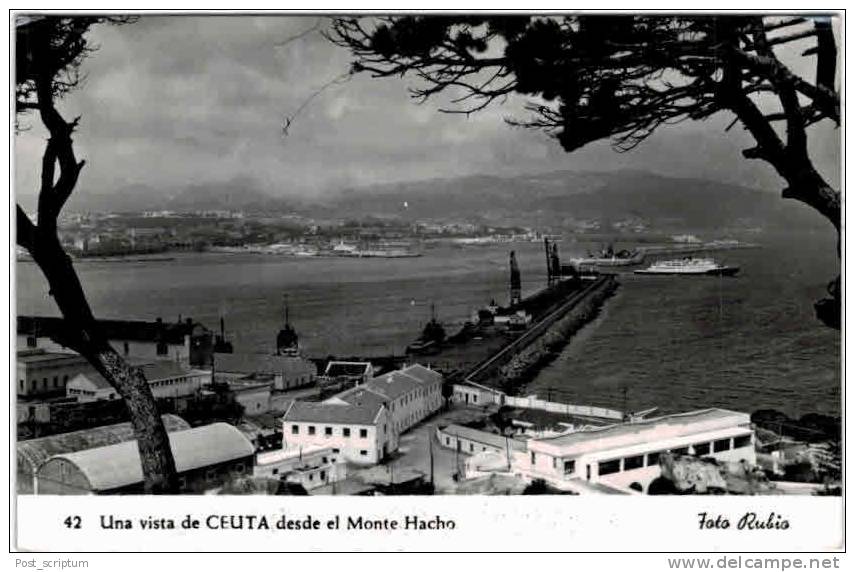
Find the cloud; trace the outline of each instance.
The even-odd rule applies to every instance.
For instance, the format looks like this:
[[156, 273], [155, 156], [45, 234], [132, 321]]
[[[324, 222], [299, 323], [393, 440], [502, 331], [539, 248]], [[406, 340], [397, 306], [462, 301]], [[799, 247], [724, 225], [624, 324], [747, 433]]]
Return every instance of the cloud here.
[[[131, 184], [176, 189], [205, 182], [224, 182], [246, 175], [272, 194], [316, 197], [343, 187], [480, 173], [514, 173], [556, 169], [584, 169], [641, 168], [667, 175], [710, 177], [779, 189], [780, 182], [766, 165], [741, 159], [740, 150], [748, 145], [748, 138], [737, 129], [724, 135], [725, 119], [683, 124], [664, 129], [634, 153], [618, 155], [602, 142], [568, 155], [543, 134], [509, 127], [502, 119], [523, 116], [522, 100], [513, 96], [505, 105], [492, 107], [469, 117], [439, 113], [447, 98], [416, 105], [406, 89], [414, 79], [374, 79], [361, 75], [328, 86], [349, 69], [349, 54], [313, 32], [282, 46], [283, 41], [311, 30], [317, 17], [260, 16], [205, 16], [144, 17], [130, 26], [99, 26], [90, 33], [99, 50], [84, 63], [85, 84], [61, 103], [66, 116], [83, 116], [76, 139], [79, 155], [88, 161], [77, 192], [101, 194]], [[33, 129], [16, 137], [16, 188], [22, 196], [37, 189], [39, 162], [46, 134], [35, 118], [29, 119]], [[821, 168], [836, 175], [840, 159], [836, 131], [824, 126], [817, 143]], [[310, 99], [290, 125], [287, 137], [283, 137], [282, 124]]]

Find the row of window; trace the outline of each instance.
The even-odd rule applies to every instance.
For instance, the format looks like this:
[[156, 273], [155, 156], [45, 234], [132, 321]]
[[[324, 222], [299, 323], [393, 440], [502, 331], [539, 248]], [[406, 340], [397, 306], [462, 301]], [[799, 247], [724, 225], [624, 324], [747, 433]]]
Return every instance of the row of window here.
[[[30, 383], [31, 391], [38, 391], [38, 379], [33, 379]], [[49, 379], [46, 377], [42, 379], [42, 390], [49, 390]], [[53, 376], [53, 388], [56, 389], [60, 388], [59, 376]], [[26, 384], [25, 380], [21, 379], [19, 381], [19, 391], [25, 391]], [[67, 384], [69, 379], [69, 375], [65, 375], [62, 380], [63, 384]]]
[[169, 386], [177, 384], [186, 382], [188, 378], [186, 377], [176, 377], [178, 378], [163, 379], [149, 382], [150, 386], [154, 387], [163, 386]]
[[[669, 450], [676, 455], [687, 455], [691, 453], [696, 456], [704, 456], [709, 455], [711, 451], [715, 453], [746, 447], [752, 444], [751, 434], [716, 440], [709, 442], [698, 443], [693, 445]], [[641, 468], [647, 466], [658, 465], [660, 455], [665, 451], [659, 451], [624, 458], [598, 462], [598, 475], [604, 475]]]
[[441, 388], [437, 385], [436, 385], [426, 389], [422, 388], [418, 389], [395, 400], [391, 403], [389, 408], [391, 412], [395, 411], [396, 405], [403, 406], [417, 398], [423, 398], [428, 396], [428, 394], [436, 394]]
[[[330, 426], [324, 426], [324, 436], [330, 437], [334, 435], [334, 427]], [[345, 426], [342, 430], [342, 436], [346, 438], [351, 437], [351, 428]], [[300, 426], [294, 423], [291, 428], [291, 432], [294, 436], [300, 434]], [[316, 426], [310, 424], [307, 428], [307, 435], [316, 435]], [[359, 430], [359, 437], [364, 439], [368, 437], [368, 430], [363, 428]]]

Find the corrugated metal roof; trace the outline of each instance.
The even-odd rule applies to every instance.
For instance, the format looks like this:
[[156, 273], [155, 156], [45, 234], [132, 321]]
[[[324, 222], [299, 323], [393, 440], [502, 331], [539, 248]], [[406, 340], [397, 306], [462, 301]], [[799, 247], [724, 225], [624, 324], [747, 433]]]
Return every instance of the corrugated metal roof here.
[[310, 422], [338, 424], [350, 424], [369, 425], [373, 424], [380, 410], [380, 406], [367, 404], [361, 406], [330, 403], [319, 403], [299, 401], [293, 401], [284, 414], [283, 421]]
[[[250, 441], [235, 427], [225, 423], [217, 423], [171, 433], [168, 435], [177, 470], [179, 473], [253, 456], [255, 451]], [[107, 491], [136, 484], [143, 481], [143, 474], [136, 440], [55, 456], [45, 463], [44, 467], [54, 460], [62, 459], [74, 465], [88, 480], [92, 491]]]
[[[109, 425], [16, 442], [18, 463], [28, 463], [31, 471], [35, 471], [38, 466], [52, 456], [84, 450], [134, 440], [133, 428], [130, 422]], [[167, 432], [173, 432], [189, 429], [190, 425], [183, 418], [170, 414], [161, 416]]]

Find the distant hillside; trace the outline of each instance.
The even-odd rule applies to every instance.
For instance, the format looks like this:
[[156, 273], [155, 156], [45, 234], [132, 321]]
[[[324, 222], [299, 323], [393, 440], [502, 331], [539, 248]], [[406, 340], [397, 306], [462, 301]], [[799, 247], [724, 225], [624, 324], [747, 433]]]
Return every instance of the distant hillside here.
[[370, 187], [341, 193], [328, 207], [327, 215], [334, 211], [356, 217], [373, 216], [395, 216], [405, 219], [471, 219], [497, 224], [562, 225], [585, 220], [600, 220], [606, 223], [630, 219], [644, 219], [660, 229], [709, 229], [727, 226], [779, 228], [794, 225], [816, 226], [824, 221], [804, 205], [782, 199], [777, 193], [700, 179], [669, 178], [642, 171], [590, 172], [557, 171], [543, 174], [502, 177], [484, 175]]
[[108, 195], [75, 194], [69, 204], [70, 210], [127, 211], [160, 210], [188, 211], [203, 210], [238, 210], [267, 213], [298, 212], [311, 217], [332, 219], [378, 217], [405, 220], [467, 220], [486, 224], [565, 227], [573, 227], [588, 221], [597, 221], [606, 226], [623, 221], [642, 221], [658, 231], [696, 230], [722, 228], [749, 228], [786, 229], [794, 227], [816, 228], [826, 224], [821, 217], [805, 205], [782, 199], [778, 193], [708, 180], [664, 177], [649, 172], [623, 170], [611, 172], [557, 171], [533, 175], [505, 176], [480, 175], [370, 186], [323, 196], [313, 204], [272, 196], [262, 191], [252, 179], [239, 178], [229, 182], [189, 185], [180, 189], [157, 189], [141, 185], [123, 187]]
[[170, 210], [180, 212], [203, 210], [239, 210], [251, 212], [285, 212], [293, 209], [292, 203], [284, 199], [271, 196], [260, 189], [252, 179], [240, 178], [226, 182], [192, 184], [177, 190], [173, 189], [158, 189], [145, 185], [131, 185], [120, 188], [109, 194], [96, 194], [76, 193], [69, 202], [69, 211], [92, 211], [135, 212], [151, 210]]

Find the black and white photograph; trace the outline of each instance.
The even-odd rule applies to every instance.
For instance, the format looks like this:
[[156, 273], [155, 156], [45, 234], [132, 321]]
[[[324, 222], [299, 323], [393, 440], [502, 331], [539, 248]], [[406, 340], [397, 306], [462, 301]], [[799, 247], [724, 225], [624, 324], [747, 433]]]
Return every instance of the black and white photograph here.
[[[815, 526], [782, 510], [736, 509], [740, 502], [837, 508], [826, 550], [843, 548], [843, 130], [844, 14], [840, 12], [318, 12], [32, 12], [10, 11], [13, 92], [10, 104], [10, 281], [11, 329], [12, 501], [49, 507], [108, 506], [97, 497], [178, 497], [171, 502], [239, 503], [266, 496], [267, 506], [319, 506], [332, 497], [394, 497], [426, 508], [420, 515], [399, 515], [399, 528], [453, 535], [473, 526], [438, 513], [433, 503], [548, 496], [526, 502], [573, 512], [628, 503], [648, 514], [685, 503], [728, 508], [724, 515], [687, 509], [683, 528], [765, 531]], [[66, 511], [51, 527], [110, 535], [146, 524], [102, 509], [97, 520]], [[229, 518], [200, 528], [259, 528], [261, 520]], [[342, 518], [356, 529], [387, 527], [374, 517]], [[181, 528], [179, 521], [161, 517], [160, 528]]]

